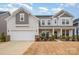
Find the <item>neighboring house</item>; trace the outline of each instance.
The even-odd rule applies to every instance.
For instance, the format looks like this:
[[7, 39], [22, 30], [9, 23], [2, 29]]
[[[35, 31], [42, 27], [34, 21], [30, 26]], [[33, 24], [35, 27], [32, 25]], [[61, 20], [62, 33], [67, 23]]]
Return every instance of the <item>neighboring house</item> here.
[[20, 8], [18, 9], [11, 14], [11, 17], [10, 15], [7, 19], [6, 17], [7, 25], [7, 35], [10, 35], [11, 40], [25, 40], [34, 41], [35, 39], [35, 35], [38, 35], [39, 33], [38, 29], [39, 30], [38, 22], [38, 18], [32, 15], [30, 12], [23, 8]]
[[76, 18], [73, 22], [73, 24], [76, 28], [76, 33], [78, 37], [79, 35], [79, 17], [77, 20]]
[[4, 19], [10, 16], [10, 13], [7, 11], [0, 11], [0, 34], [4, 32], [6, 35], [7, 33], [7, 24], [5, 20]]
[[[62, 10], [60, 11], [54, 15], [52, 15], [48, 16], [50, 15], [46, 16], [48, 15], [44, 16], [46, 15], [40, 16], [41, 15], [37, 16], [40, 20], [39, 21], [39, 34], [45, 33], [45, 35], [48, 34], [50, 35], [48, 36], [55, 35], [55, 38], [58, 38], [63, 35], [64, 36], [72, 36], [73, 35], [73, 31], [75, 28], [73, 25], [73, 20], [74, 18], [69, 12]], [[75, 29], [75, 31], [76, 31], [76, 30]], [[76, 33], [75, 34], [76, 36]]]

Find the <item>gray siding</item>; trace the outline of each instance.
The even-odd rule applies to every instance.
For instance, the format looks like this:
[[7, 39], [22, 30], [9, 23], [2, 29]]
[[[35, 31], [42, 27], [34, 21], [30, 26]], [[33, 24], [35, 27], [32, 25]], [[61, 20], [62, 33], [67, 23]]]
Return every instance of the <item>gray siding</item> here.
[[7, 34], [7, 23], [4, 19], [8, 17], [10, 14], [8, 13], [3, 13], [5, 14], [0, 14], [0, 33], [5, 32], [3, 33]]
[[[23, 11], [20, 11], [20, 12], [16, 14], [16, 24], [29, 24], [29, 18], [28, 14]], [[24, 13], [24, 21], [20, 21], [20, 13]]]

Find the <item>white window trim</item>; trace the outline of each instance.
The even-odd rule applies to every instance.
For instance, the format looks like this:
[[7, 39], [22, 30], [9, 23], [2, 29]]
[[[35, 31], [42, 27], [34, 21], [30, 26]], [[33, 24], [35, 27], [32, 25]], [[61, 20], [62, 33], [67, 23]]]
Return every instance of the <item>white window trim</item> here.
[[[21, 21], [25, 21], [24, 20], [24, 13], [20, 13], [20, 22]], [[21, 20], [22, 17], [23, 19], [23, 20]]]
[[[66, 24], [66, 19], [62, 19], [62, 25], [64, 25]], [[64, 24], [63, 23], [64, 21]]]
[[47, 25], [51, 25], [51, 24], [51, 20], [48, 20], [48, 24], [49, 22], [50, 24]]
[[[42, 20], [42, 24], [44, 27], [45, 23], [45, 20]], [[44, 23], [44, 24], [43, 25], [43, 23]]]
[[[66, 22], [67, 26], [69, 23], [69, 20], [67, 18]], [[68, 24], [67, 23], [68, 21]]]

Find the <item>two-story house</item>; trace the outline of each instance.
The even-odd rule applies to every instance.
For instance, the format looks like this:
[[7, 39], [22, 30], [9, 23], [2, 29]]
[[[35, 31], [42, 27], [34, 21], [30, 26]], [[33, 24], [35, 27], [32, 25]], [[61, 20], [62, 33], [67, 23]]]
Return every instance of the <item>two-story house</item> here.
[[73, 26], [73, 21], [74, 17], [68, 12], [63, 10], [60, 11], [54, 15], [44, 15], [34, 16], [27, 10], [23, 8], [20, 8], [18, 9], [12, 13], [9, 17], [5, 19], [7, 22], [7, 35], [9, 35], [12, 41], [13, 40], [24, 40], [35, 41], [35, 35], [40, 35], [42, 33], [49, 34], [49, 36], [53, 35], [57, 36], [55, 37], [57, 38], [63, 35], [66, 36], [72, 36], [73, 34], [73, 29], [74, 31], [75, 36], [76, 34], [76, 27]]
[[[56, 37], [57, 38], [63, 35], [66, 36], [72, 36], [73, 34], [73, 30], [77, 31], [75, 29], [75, 27], [73, 27], [73, 20], [74, 18], [69, 12], [62, 10], [60, 11], [54, 15], [53, 15], [46, 16], [48, 15], [39, 16], [41, 15], [37, 16], [40, 20], [39, 21], [39, 34], [43, 33], [47, 34], [48, 32], [50, 37], [50, 35], [55, 35]], [[76, 33], [75, 34], [76, 36]]]

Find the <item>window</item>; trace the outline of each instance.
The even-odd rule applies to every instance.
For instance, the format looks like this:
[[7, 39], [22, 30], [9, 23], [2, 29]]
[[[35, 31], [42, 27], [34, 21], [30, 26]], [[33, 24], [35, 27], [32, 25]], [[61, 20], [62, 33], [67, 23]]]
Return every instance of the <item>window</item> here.
[[39, 22], [39, 27], [40, 25], [40, 20]]
[[56, 24], [56, 19], [55, 22]]
[[20, 21], [24, 21], [24, 13], [20, 13]]
[[55, 25], [57, 22], [57, 18], [54, 19]]
[[45, 25], [45, 21], [43, 19], [42, 21], [42, 25]]
[[69, 21], [67, 19], [66, 24], [69, 24]]
[[62, 21], [62, 24], [65, 24], [65, 21]]
[[62, 24], [65, 24], [65, 19], [62, 19]]
[[49, 19], [48, 21], [48, 25], [50, 25], [51, 24]]

